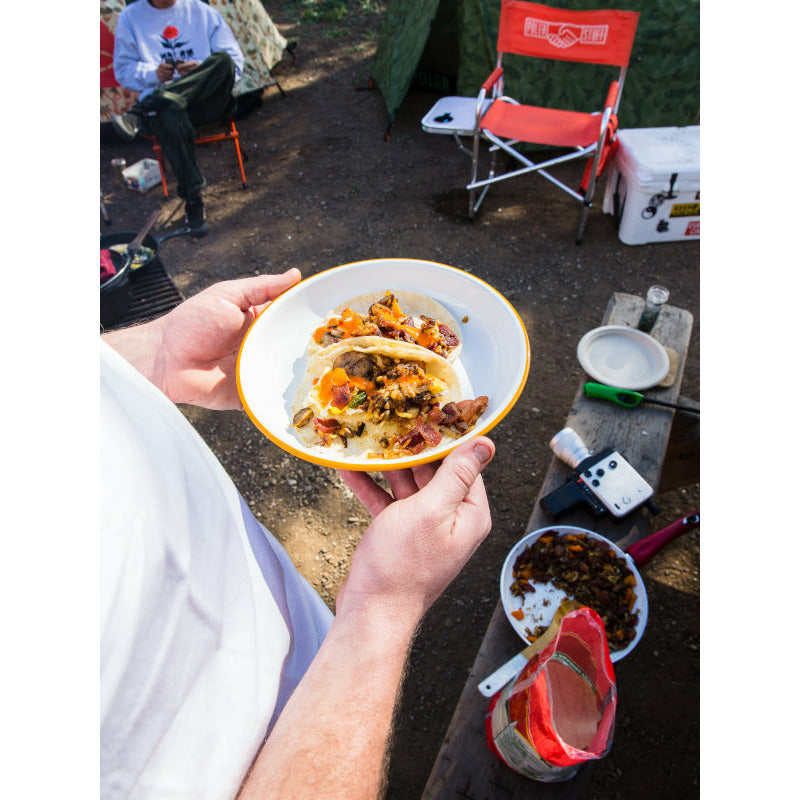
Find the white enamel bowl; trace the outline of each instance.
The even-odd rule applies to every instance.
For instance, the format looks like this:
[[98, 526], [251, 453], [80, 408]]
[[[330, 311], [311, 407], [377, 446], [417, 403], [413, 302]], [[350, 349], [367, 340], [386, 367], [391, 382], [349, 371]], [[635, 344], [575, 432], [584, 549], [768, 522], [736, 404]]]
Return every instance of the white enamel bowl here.
[[[508, 621], [523, 641], [529, 645], [526, 629], [534, 630], [539, 624], [548, 627], [562, 600], [566, 599], [566, 594], [551, 583], [534, 583], [536, 591], [520, 597], [513, 595], [510, 590], [514, 582], [513, 571], [515, 562], [525, 549], [548, 531], [556, 531], [559, 535], [574, 534], [585, 534], [589, 537], [607, 543], [619, 558], [625, 562], [636, 580], [634, 590], [636, 597], [633, 609], [638, 615], [635, 638], [623, 649], [609, 652], [612, 663], [622, 659], [634, 649], [643, 635], [648, 615], [648, 601], [644, 584], [632, 557], [606, 538], [587, 529], [566, 525], [555, 525], [529, 532], [511, 549], [503, 565], [500, 584], [501, 600]], [[518, 620], [512, 613], [521, 609], [525, 615]]]
[[[379, 471], [402, 468], [440, 459], [462, 441], [488, 432], [508, 414], [524, 388], [530, 368], [530, 347], [525, 328], [513, 306], [489, 284], [462, 270], [432, 262], [411, 259], [389, 258], [357, 262], [333, 268], [308, 278], [281, 295], [263, 311], [247, 333], [237, 359], [237, 385], [244, 409], [254, 424], [275, 444], [300, 458], [320, 465], [355, 470]], [[366, 458], [344, 459], [322, 447], [308, 448], [301, 443], [291, 428], [292, 406], [307, 365], [307, 347], [313, 332], [336, 306], [364, 293], [405, 290], [424, 294], [447, 307], [461, 327], [463, 349], [455, 364], [465, 398], [487, 395], [490, 403], [473, 430], [460, 440], [448, 440], [415, 456], [394, 459]]]

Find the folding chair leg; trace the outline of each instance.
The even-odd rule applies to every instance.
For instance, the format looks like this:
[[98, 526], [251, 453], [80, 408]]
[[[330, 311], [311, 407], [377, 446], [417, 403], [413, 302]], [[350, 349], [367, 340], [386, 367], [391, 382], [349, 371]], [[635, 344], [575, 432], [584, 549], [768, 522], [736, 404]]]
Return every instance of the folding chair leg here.
[[[473, 218], [477, 212], [489, 188], [490, 184], [483, 186], [476, 200], [477, 189], [469, 189], [469, 218]], [[472, 178], [471, 183], [475, 183], [477, 179], [478, 166], [479, 162], [479, 141], [476, 141], [473, 150], [473, 161]], [[491, 152], [488, 180], [491, 180], [495, 175], [496, 171], [497, 149], [492, 149]]]
[[[286, 97], [287, 96], [285, 91], [280, 84], [274, 77], [270, 69], [269, 74], [273, 81], [275, 85], [279, 90], [282, 97]], [[294, 54], [293, 57], [294, 60]]]
[[591, 207], [591, 203], [589, 200], [588, 202], [584, 202], [580, 219], [575, 243], [578, 245], [582, 244], [583, 235], [588, 218], [589, 211]]
[[235, 148], [238, 160], [243, 189], [247, 187], [246, 177], [245, 172], [243, 161], [243, 156], [242, 151], [240, 145], [238, 134], [234, 139]]
[[602, 150], [598, 149], [592, 160], [592, 166], [583, 202], [583, 205], [576, 238], [576, 244], [582, 244], [583, 235], [592, 203], [594, 193], [596, 188], [597, 174]]
[[[472, 159], [472, 174], [471, 183], [475, 183], [477, 176], [479, 157], [480, 142], [478, 136], [474, 134], [473, 138]], [[470, 219], [473, 218], [478, 206], [482, 199], [485, 188], [476, 204], [476, 190], [469, 190], [469, 198], [468, 215]]]
[[159, 168], [163, 192], [165, 198], [168, 197], [168, 190], [165, 172], [162, 149], [155, 138], [153, 138], [153, 148], [155, 152], [156, 158]]

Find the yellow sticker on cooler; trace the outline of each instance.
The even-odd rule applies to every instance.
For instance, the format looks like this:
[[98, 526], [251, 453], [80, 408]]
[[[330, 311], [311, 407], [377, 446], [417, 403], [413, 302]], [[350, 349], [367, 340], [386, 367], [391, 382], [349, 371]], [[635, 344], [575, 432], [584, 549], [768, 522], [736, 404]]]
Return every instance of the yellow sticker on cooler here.
[[670, 218], [700, 216], [700, 202], [695, 202], [693, 203], [678, 203], [673, 205], [670, 210], [669, 216]]

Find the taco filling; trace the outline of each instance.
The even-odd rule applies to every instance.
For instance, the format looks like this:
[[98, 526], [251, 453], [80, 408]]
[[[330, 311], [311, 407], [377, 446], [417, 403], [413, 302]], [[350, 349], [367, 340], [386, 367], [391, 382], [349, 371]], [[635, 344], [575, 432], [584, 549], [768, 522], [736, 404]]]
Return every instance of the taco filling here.
[[348, 442], [359, 451], [375, 457], [393, 458], [416, 454], [428, 447], [436, 447], [444, 437], [458, 438], [472, 429], [489, 402], [487, 396], [472, 400], [452, 401], [458, 388], [457, 379], [446, 363], [434, 356], [426, 356], [428, 361], [409, 357], [409, 349], [391, 355], [386, 348], [345, 348], [339, 346], [333, 359], [328, 362], [321, 374], [313, 379], [301, 407], [294, 414], [292, 424], [307, 442], [313, 430], [317, 445], [348, 448]]
[[416, 319], [409, 315], [403, 310], [394, 294], [387, 292], [382, 298], [370, 305], [367, 314], [363, 315], [349, 307], [331, 317], [313, 333], [313, 340], [316, 345], [325, 347], [350, 338], [366, 336], [378, 336], [421, 346], [443, 357], [450, 355], [459, 345], [459, 337], [448, 325], [443, 322], [422, 314]]

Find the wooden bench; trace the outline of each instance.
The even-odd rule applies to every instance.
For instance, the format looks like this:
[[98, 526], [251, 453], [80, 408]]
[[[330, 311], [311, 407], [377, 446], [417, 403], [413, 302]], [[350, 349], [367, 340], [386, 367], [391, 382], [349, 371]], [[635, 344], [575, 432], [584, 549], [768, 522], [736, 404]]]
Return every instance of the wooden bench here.
[[[489, 751], [483, 720], [490, 701], [478, 691], [478, 684], [525, 646], [506, 619], [502, 605], [498, 602], [458, 703], [422, 796], [423, 800], [517, 800], [529, 798], [558, 798], [565, 800], [583, 798], [591, 776], [592, 762], [585, 764], [571, 781], [555, 784], [535, 782], [515, 773]], [[657, 490], [691, 484], [699, 479], [699, 422], [664, 407], [642, 405], [630, 410], [605, 401], [585, 398], [580, 384], [565, 423], [579, 434], [589, 449], [595, 451], [610, 446], [620, 451], [641, 475]], [[692, 402], [678, 396], [694, 318], [688, 311], [667, 305], [662, 311], [651, 335], [672, 351], [671, 385], [646, 391], [649, 397], [692, 406]], [[598, 519], [581, 509], [574, 509], [558, 518], [558, 524], [571, 524], [592, 529], [625, 548], [647, 535], [651, 514], [643, 508], [616, 522], [608, 514]], [[634, 295], [615, 293], [608, 306], [601, 324], [636, 326], [645, 300]], [[571, 469], [554, 456], [544, 479], [539, 499], [565, 483]], [[526, 528], [520, 535], [553, 524], [537, 501]], [[660, 486], [662, 471], [670, 485]], [[673, 418], [681, 419], [681, 424], [673, 425]], [[677, 435], [671, 439], [673, 426]]]

